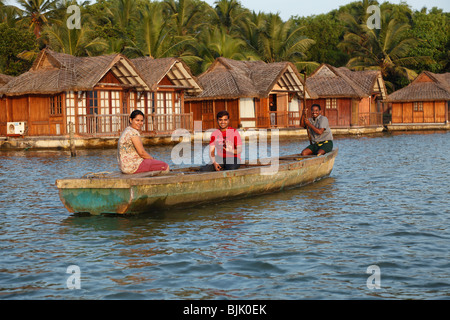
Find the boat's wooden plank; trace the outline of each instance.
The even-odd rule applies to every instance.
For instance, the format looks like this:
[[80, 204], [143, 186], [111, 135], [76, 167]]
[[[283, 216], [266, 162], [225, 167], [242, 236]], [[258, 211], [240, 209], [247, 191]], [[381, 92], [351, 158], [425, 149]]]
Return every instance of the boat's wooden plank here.
[[269, 162], [269, 160], [273, 161], [275, 159], [261, 159], [262, 164], [244, 164], [241, 169], [213, 172], [205, 172], [197, 171], [201, 167], [192, 167], [175, 169], [168, 172], [163, 172], [159, 171], [134, 174], [125, 174], [117, 172], [101, 175], [96, 174], [79, 179], [61, 179], [56, 182], [58, 188], [128, 188], [134, 185], [155, 184], [167, 184], [185, 182], [193, 182], [211, 179], [218, 179], [264, 173], [263, 169], [273, 165], [277, 171], [290, 170], [303, 167], [305, 165], [313, 165], [318, 161], [321, 163], [334, 154], [333, 152], [322, 156], [315, 156], [302, 158], [306, 156], [294, 155], [280, 157], [281, 161]]
[[288, 187], [310, 183], [329, 175], [332, 169], [337, 150], [323, 156], [316, 156], [300, 161], [296, 159], [291, 160], [287, 159], [279, 161], [273, 176], [261, 174], [268, 166], [250, 166], [237, 170], [213, 172], [193, 172], [191, 168], [177, 169], [162, 175], [155, 175], [155, 172], [135, 175], [119, 175], [127, 178], [106, 178], [63, 179], [57, 181], [61, 199], [70, 212], [89, 212], [93, 214], [110, 213], [134, 213], [147, 212], [153, 208], [161, 206], [162, 207], [222, 199], [229, 197], [243, 196], [281, 190]]

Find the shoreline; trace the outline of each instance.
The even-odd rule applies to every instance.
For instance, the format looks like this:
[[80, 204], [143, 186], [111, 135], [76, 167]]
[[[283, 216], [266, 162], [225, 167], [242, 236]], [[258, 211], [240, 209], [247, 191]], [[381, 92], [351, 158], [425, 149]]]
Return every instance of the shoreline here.
[[[0, 137], [0, 150], [53, 150], [70, 151], [72, 145], [77, 149], [101, 149], [116, 148], [118, 137], [75, 137], [72, 139], [68, 136], [45, 136], [23, 137]], [[434, 124], [426, 125], [409, 124], [405, 125], [388, 125], [385, 127], [361, 128], [331, 128], [333, 136], [362, 136], [380, 133], [409, 132], [415, 131], [419, 132], [440, 131], [450, 130], [450, 124]], [[163, 135], [151, 136], [141, 135], [144, 146], [173, 145], [185, 141], [194, 141], [199, 138], [204, 142], [208, 142], [212, 131], [187, 133], [183, 135]], [[306, 129], [301, 128], [289, 129], [239, 129], [242, 138], [247, 139], [261, 135], [265, 136], [269, 139], [275, 135], [280, 139], [289, 138], [303, 138], [307, 139]]]

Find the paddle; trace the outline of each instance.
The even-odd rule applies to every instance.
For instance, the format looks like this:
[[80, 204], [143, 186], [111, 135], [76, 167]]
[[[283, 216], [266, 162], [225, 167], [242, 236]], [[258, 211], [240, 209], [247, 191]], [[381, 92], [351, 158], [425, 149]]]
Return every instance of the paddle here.
[[[307, 76], [306, 71], [306, 67], [303, 72], [304, 74], [304, 83], [303, 90], [304, 88], [303, 99], [303, 103], [302, 118], [306, 119], [306, 82]], [[310, 144], [312, 144], [312, 140], [310, 132], [306, 125], [305, 124], [305, 129], [306, 127], [308, 137]], [[300, 122], [301, 124], [301, 121]]]

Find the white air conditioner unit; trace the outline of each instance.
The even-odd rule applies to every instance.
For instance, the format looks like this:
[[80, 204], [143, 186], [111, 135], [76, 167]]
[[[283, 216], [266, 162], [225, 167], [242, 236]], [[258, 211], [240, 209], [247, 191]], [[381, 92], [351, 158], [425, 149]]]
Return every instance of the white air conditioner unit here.
[[24, 135], [26, 128], [26, 122], [7, 122], [7, 135]]

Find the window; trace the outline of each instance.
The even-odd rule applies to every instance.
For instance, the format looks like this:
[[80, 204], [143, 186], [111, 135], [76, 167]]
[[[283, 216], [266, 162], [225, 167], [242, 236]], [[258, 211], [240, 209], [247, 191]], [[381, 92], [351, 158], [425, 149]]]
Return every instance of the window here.
[[153, 115], [156, 111], [155, 106], [155, 96], [154, 92], [149, 92], [147, 96], [148, 98], [148, 113], [153, 113]]
[[87, 114], [98, 114], [98, 98], [97, 91], [88, 91], [87, 94], [87, 105], [86, 103], [87, 110]]
[[337, 99], [335, 98], [328, 98], [330, 99], [326, 99], [326, 104], [325, 108], [328, 109], [336, 109], [337, 107]]
[[176, 92], [174, 94], [174, 105], [175, 113], [177, 114], [181, 114], [181, 100], [180, 93]]
[[333, 98], [331, 103], [331, 107], [332, 109], [336, 109], [337, 107], [337, 99], [335, 98]]
[[110, 106], [111, 114], [119, 114], [120, 112], [120, 92], [118, 91], [110, 91]]
[[202, 104], [202, 113], [204, 114], [209, 113], [213, 113], [213, 101], [211, 100], [207, 100], [209, 101], [203, 101]]
[[173, 112], [173, 108], [172, 104], [173, 94], [172, 92], [158, 92], [157, 94], [156, 107], [156, 113], [159, 114], [172, 114]]
[[62, 113], [62, 108], [61, 95], [57, 95], [49, 98], [50, 100], [50, 115], [61, 115]]
[[423, 102], [414, 102], [413, 105], [413, 110], [417, 112], [419, 112], [423, 111]]
[[[70, 132], [70, 123], [76, 124], [75, 123], [75, 95], [77, 94], [72, 91], [70, 91], [66, 93], [66, 99], [65, 103], [66, 107], [66, 119], [67, 127], [66, 132]], [[85, 131], [85, 127], [80, 125], [76, 131], [76, 132], [80, 133], [84, 133]]]

